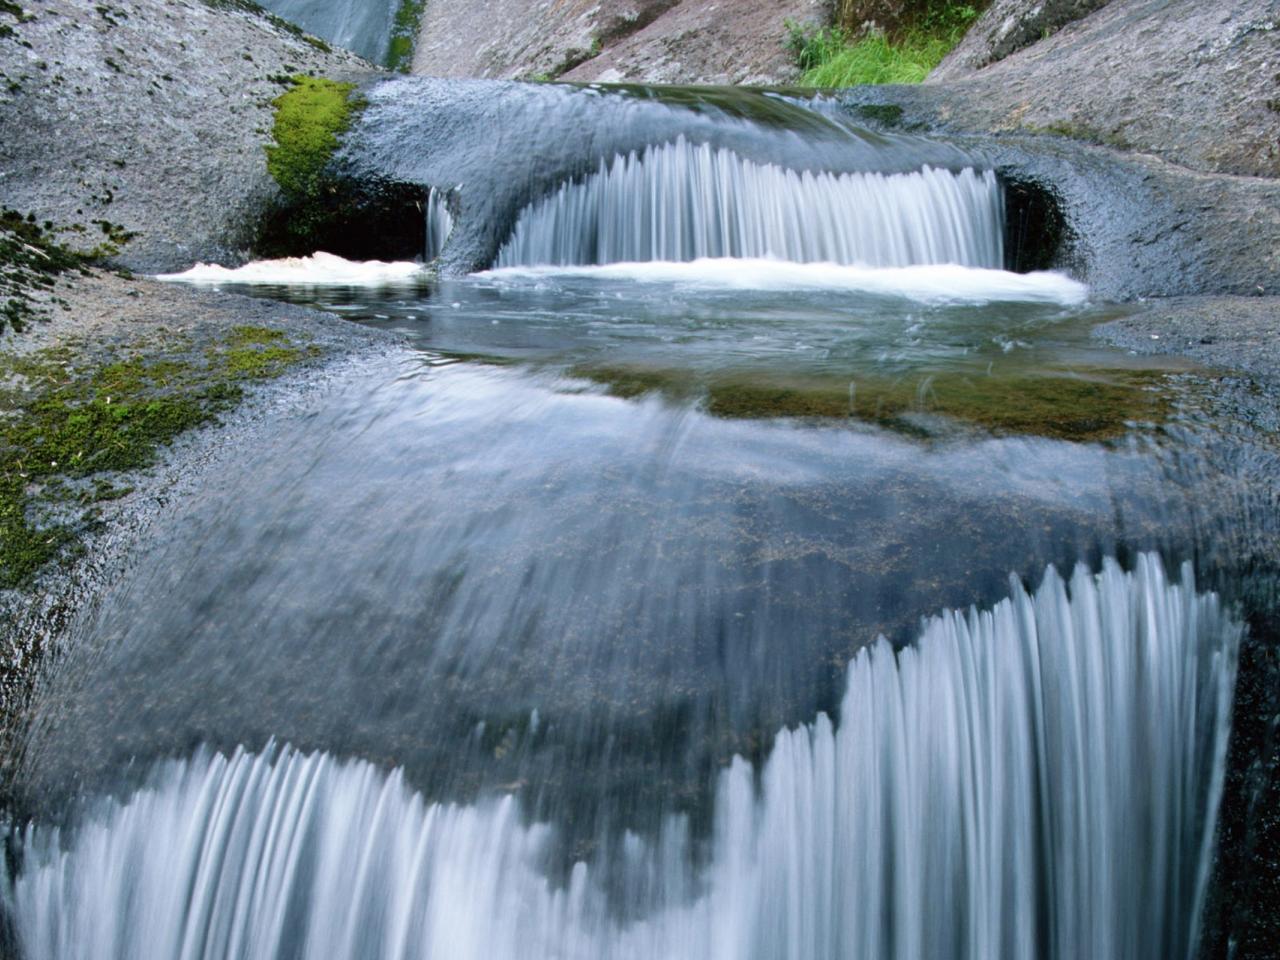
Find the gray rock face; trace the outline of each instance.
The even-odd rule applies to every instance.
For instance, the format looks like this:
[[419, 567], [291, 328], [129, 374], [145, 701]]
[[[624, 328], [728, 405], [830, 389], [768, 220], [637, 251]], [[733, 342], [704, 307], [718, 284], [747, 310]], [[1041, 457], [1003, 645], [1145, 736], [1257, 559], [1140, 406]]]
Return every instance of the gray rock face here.
[[929, 121], [953, 129], [996, 131], [1027, 130], [1050, 131], [1158, 156], [1198, 170], [1267, 177], [1280, 176], [1280, 91], [1275, 78], [1280, 65], [1280, 0], [1113, 0], [1109, 4], [1040, 41], [980, 69], [970, 69], [963, 48], [937, 69], [924, 86], [936, 102]]
[[962, 40], [933, 72], [932, 77], [939, 80], [957, 78], [999, 60], [1052, 34], [1067, 24], [1073, 22], [1106, 5], [1112, 0], [995, 0], [970, 28]]
[[785, 48], [786, 20], [818, 24], [826, 18], [823, 0], [783, 0], [776, 2], [729, 0], [708, 3], [690, 0], [676, 5], [652, 23], [606, 47], [601, 54], [565, 74], [563, 79], [583, 81], [771, 85], [793, 82], [799, 75], [791, 53]]
[[439, 77], [522, 78], [683, 83], [781, 83], [793, 80], [797, 73], [785, 44], [787, 18], [819, 23], [827, 17], [824, 0], [625, 0], [494, 0], [480, 5], [468, 0], [432, 0], [425, 9], [412, 72]]
[[138, 234], [117, 260], [138, 270], [182, 269], [199, 259], [239, 260], [262, 208], [278, 191], [266, 170], [264, 146], [271, 141], [272, 100], [285, 88], [271, 77], [311, 71], [328, 75], [368, 76], [370, 68], [353, 53], [327, 52], [254, 13], [192, 0], [113, 0], [97, 6], [75, 0], [43, 0], [24, 23], [0, 13], [0, 22], [14, 25], [15, 35], [0, 40], [0, 205], [86, 231], [63, 235], [66, 241], [89, 250], [104, 238], [95, 221], [108, 221]]

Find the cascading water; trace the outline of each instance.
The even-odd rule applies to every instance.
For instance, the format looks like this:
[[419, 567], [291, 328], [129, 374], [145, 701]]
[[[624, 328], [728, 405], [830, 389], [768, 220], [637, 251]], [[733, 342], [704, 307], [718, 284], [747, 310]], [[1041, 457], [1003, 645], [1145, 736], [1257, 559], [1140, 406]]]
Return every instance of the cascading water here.
[[[962, 147], [863, 129], [828, 103], [767, 92], [522, 85], [401, 78], [372, 86], [342, 148], [343, 169], [426, 197], [423, 248], [440, 264], [348, 262], [321, 255], [178, 276], [316, 305], [402, 336], [324, 373], [323, 388], [242, 428], [253, 442], [214, 456], [80, 618], [33, 690], [0, 888], [1, 948], [21, 959], [598, 960], [1192, 960], [1201, 932], [1221, 796], [1227, 826], [1237, 778], [1223, 778], [1238, 643], [1260, 610], [1237, 580], [1274, 539], [1273, 462], [1200, 447], [1196, 375], [1110, 353], [1089, 332], [1106, 308], [1064, 274], [1005, 272], [1003, 184]], [[1196, 573], [1227, 596], [1197, 589], [1189, 565], [1170, 581], [1158, 557], [1196, 557]], [[1050, 569], [1033, 594], [1017, 577], [1084, 560], [1067, 583]]]
[[429, 261], [439, 258], [454, 227], [454, 219], [448, 207], [446, 192], [433, 187], [427, 191], [424, 258]]
[[521, 212], [510, 237], [497, 255], [496, 266], [573, 265], [642, 261], [688, 261], [703, 258], [757, 258], [888, 267], [944, 263], [998, 269], [1003, 266], [1003, 192], [994, 174], [966, 168], [957, 173], [925, 166], [917, 172], [892, 174], [795, 171], [746, 159], [727, 149], [689, 143], [682, 136], [671, 143], [616, 157], [580, 182], [568, 182]]
[[393, 26], [401, 0], [264, 0], [262, 5], [285, 19], [333, 43], [351, 50], [375, 63], [384, 63], [390, 45]]
[[552, 826], [523, 823], [512, 796], [469, 805], [425, 803], [397, 773], [286, 748], [162, 763], [129, 799], [101, 801], [71, 833], [33, 826], [17, 834], [11, 913], [26, 958], [51, 958], [426, 958], [826, 958], [1188, 958], [1194, 948], [1222, 777], [1239, 627], [1214, 596], [1196, 592], [1189, 564], [1172, 584], [1154, 555], [1142, 555], [1130, 574], [1108, 561], [1097, 575], [1079, 567], [1068, 586], [1051, 569], [1034, 596], [1013, 581], [1011, 596], [988, 611], [946, 614], [926, 622], [915, 646], [895, 652], [882, 640], [851, 661], [837, 728], [826, 718], [780, 733], [759, 772], [739, 757], [719, 775], [709, 853], [700, 867], [688, 821], [670, 816], [656, 838], [624, 833], [558, 883], [547, 876]]

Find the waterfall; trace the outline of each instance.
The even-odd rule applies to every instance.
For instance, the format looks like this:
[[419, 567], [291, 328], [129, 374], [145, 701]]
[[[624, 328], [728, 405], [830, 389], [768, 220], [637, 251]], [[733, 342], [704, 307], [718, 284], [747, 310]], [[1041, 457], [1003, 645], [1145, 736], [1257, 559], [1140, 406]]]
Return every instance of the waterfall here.
[[375, 63], [383, 63], [386, 58], [391, 39], [396, 14], [401, 0], [263, 0], [262, 6], [281, 17], [330, 42], [350, 50]]
[[575, 265], [639, 261], [688, 261], [703, 258], [759, 258], [888, 267], [946, 263], [998, 269], [1003, 267], [1003, 198], [995, 174], [966, 168], [958, 173], [926, 166], [916, 172], [898, 174], [801, 172], [746, 160], [730, 150], [690, 144], [681, 137], [670, 143], [617, 157], [581, 181], [562, 184], [555, 192], [525, 208], [497, 258], [496, 266]]
[[1033, 596], [1012, 580], [1010, 597], [987, 611], [949, 612], [924, 623], [916, 645], [896, 652], [882, 639], [850, 662], [838, 726], [821, 714], [812, 724], [780, 732], [760, 771], [738, 757], [719, 775], [709, 857], [697, 867], [687, 820], [672, 815], [656, 837], [623, 834], [559, 881], [548, 878], [554, 827], [524, 823], [511, 795], [470, 805], [425, 802], [396, 772], [285, 748], [166, 761], [132, 797], [100, 801], [73, 832], [32, 825], [12, 837], [18, 867], [7, 904], [26, 958], [427, 958], [698, 958], [771, 960], [965, 958], [1187, 958], [1194, 948], [1222, 779], [1239, 627], [1212, 594], [1196, 593], [1189, 565], [1172, 584], [1154, 556], [1142, 556], [1131, 573], [1108, 561], [1096, 575], [1080, 567], [1067, 584], [1051, 569]]

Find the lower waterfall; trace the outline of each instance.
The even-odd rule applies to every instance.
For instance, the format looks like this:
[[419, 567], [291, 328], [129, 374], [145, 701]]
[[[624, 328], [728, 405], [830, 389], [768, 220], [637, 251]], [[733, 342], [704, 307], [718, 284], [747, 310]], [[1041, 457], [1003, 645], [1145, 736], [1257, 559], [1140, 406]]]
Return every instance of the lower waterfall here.
[[1078, 567], [1068, 584], [1051, 569], [1033, 595], [1012, 580], [1010, 597], [987, 611], [949, 612], [925, 622], [915, 645], [896, 652], [882, 639], [851, 660], [838, 725], [822, 714], [811, 724], [779, 732], [760, 770], [738, 757], [719, 774], [708, 854], [700, 860], [688, 820], [672, 815], [656, 837], [626, 833], [603, 841], [594, 859], [574, 865], [564, 883], [549, 878], [555, 826], [524, 822], [514, 795], [467, 805], [426, 802], [397, 771], [280, 746], [226, 756], [205, 751], [158, 765], [131, 797], [97, 801], [68, 832], [36, 824], [15, 831], [7, 907], [25, 958], [427, 958], [690, 958], [800, 960], [823, 958], [1186, 958], [1194, 951], [1222, 782], [1237, 646], [1242, 630], [1211, 593], [1197, 593], [1188, 564], [1171, 583], [1156, 556], [1142, 555], [1131, 573], [1109, 560], [1097, 574]]
[[522, 211], [509, 239], [499, 252], [495, 266], [578, 265], [638, 261], [688, 261], [703, 258], [737, 257], [889, 267], [947, 263], [996, 269], [1003, 268], [1003, 201], [996, 175], [967, 168], [956, 173], [927, 166], [916, 172], [898, 174], [801, 172], [753, 162], [729, 150], [678, 140], [615, 159], [581, 181], [568, 183]]

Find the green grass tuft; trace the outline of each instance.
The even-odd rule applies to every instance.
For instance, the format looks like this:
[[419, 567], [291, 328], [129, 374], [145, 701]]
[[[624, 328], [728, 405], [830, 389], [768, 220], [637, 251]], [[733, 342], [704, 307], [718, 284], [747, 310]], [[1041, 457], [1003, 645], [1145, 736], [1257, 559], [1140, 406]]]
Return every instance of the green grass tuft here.
[[911, 26], [894, 37], [875, 30], [855, 38], [836, 28], [814, 30], [789, 21], [787, 43], [802, 71], [800, 83], [806, 86], [835, 88], [869, 84], [912, 84], [921, 82], [959, 41], [980, 12], [976, 6], [949, 3], [918, 15]]

